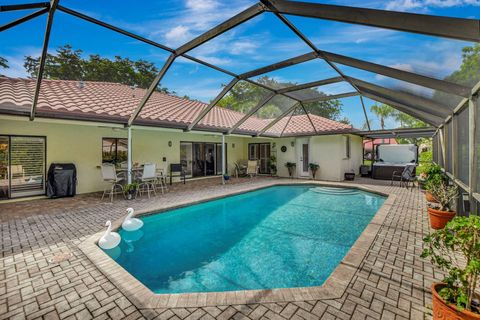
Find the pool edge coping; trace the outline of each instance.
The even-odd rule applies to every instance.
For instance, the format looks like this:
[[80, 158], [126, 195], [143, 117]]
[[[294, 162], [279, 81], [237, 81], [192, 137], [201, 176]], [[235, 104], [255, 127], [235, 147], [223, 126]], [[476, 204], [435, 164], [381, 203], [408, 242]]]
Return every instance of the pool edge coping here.
[[[271, 181], [264, 185], [253, 186], [247, 190], [229, 192], [225, 194], [207, 197], [194, 201], [186, 201], [179, 204], [155, 210], [145, 210], [137, 212], [134, 216], [142, 216], [166, 211], [186, 206], [219, 199], [274, 186], [312, 184], [353, 188], [387, 197], [382, 205], [378, 210], [342, 260], [321, 286], [270, 289], [191, 293], [157, 294], [148, 288], [101, 250], [97, 245], [98, 240], [104, 231], [95, 233], [79, 244], [79, 248], [96, 267], [129, 299], [136, 306], [142, 308], [206, 307], [211, 306], [258, 303], [334, 299], [342, 296], [363, 261], [375, 239], [396, 198], [396, 195], [372, 189], [368, 185], [339, 182], [314, 181], [310, 180], [303, 181], [294, 180], [290, 181]], [[118, 229], [121, 225], [123, 217], [112, 223], [113, 229]]]

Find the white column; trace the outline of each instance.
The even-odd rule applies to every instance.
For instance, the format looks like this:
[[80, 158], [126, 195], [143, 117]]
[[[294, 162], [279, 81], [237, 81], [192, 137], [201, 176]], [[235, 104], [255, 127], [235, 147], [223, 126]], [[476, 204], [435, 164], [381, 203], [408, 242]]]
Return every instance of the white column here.
[[127, 168], [127, 180], [128, 184], [132, 183], [132, 143], [131, 126], [128, 126], [128, 131], [127, 156], [127, 163], [128, 161]]
[[225, 136], [226, 135], [222, 134], [222, 184], [225, 184], [225, 181], [224, 176], [226, 172], [226, 166], [225, 159], [226, 161], [225, 153], [226, 149], [225, 144]]

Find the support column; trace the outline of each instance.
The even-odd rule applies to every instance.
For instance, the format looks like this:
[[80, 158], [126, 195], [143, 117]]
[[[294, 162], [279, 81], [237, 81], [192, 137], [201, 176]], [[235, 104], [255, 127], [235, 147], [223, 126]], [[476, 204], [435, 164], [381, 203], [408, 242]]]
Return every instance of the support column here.
[[128, 184], [132, 183], [132, 143], [131, 126], [128, 126], [128, 133], [127, 152], [127, 180]]
[[225, 155], [226, 151], [225, 140], [225, 134], [222, 134], [222, 184], [225, 184], [225, 180], [224, 176], [226, 173], [226, 165], [225, 161], [226, 159]]

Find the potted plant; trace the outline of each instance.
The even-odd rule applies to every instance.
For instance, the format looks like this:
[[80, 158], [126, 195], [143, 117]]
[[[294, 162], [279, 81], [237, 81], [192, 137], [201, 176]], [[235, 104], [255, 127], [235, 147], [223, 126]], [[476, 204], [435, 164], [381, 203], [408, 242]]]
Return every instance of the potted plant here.
[[294, 171], [296, 167], [296, 163], [292, 162], [288, 162], [284, 165], [287, 167], [290, 179], [291, 178], [293, 178]]
[[268, 161], [268, 163], [270, 170], [271, 175], [274, 176], [277, 174], [276, 156], [275, 155], [271, 155]]
[[433, 319], [480, 319], [480, 306], [478, 302], [479, 297], [475, 291], [478, 284], [480, 272], [480, 217], [475, 215], [467, 217], [457, 217], [448, 223], [444, 229], [439, 230], [424, 238], [424, 242], [426, 246], [421, 256], [424, 258], [429, 258], [433, 264], [439, 267], [447, 273], [442, 283], [436, 283], [432, 284]]
[[441, 167], [440, 166], [435, 164], [431, 164], [427, 169], [425, 172], [424, 181], [425, 191], [426, 189], [425, 196], [427, 201], [429, 202], [433, 202], [437, 203], [438, 202], [432, 194], [430, 190], [431, 190], [433, 186], [437, 185], [443, 182], [447, 182], [448, 180], [447, 178], [442, 171]]
[[429, 203], [427, 208], [430, 220], [430, 224], [433, 229], [440, 229], [444, 228], [447, 223], [452, 220], [456, 213], [453, 209], [454, 201], [458, 195], [458, 189], [456, 185], [449, 186], [447, 182], [442, 182], [436, 185], [432, 184], [429, 187], [430, 193], [431, 191], [433, 197], [439, 202], [437, 203]]
[[312, 174], [313, 181], [314, 179], [315, 181], [316, 174], [319, 168], [319, 165], [315, 163], [309, 163], [309, 168]]
[[427, 182], [427, 176], [426, 172], [422, 172], [417, 178], [417, 180], [419, 187], [423, 190], [425, 190], [426, 180]]
[[230, 179], [230, 174], [229, 176], [227, 169], [225, 173], [223, 176], [224, 181], [229, 181]]
[[135, 199], [136, 197], [137, 192], [139, 184], [135, 182], [134, 182], [124, 186], [124, 192], [126, 196], [127, 200]]

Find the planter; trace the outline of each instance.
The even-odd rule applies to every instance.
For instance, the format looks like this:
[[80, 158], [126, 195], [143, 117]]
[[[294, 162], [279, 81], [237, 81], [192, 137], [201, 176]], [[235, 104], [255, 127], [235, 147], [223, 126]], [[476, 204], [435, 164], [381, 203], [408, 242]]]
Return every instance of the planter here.
[[439, 229], [443, 229], [449, 221], [453, 219], [456, 214], [456, 212], [443, 211], [435, 209], [428, 207], [427, 209], [429, 216], [430, 224], [432, 228], [437, 230]]
[[223, 177], [225, 181], [226, 181], [230, 180], [230, 176], [228, 175], [224, 175]]
[[292, 167], [288, 167], [288, 171], [290, 179], [291, 178], [293, 178], [294, 170], [295, 170], [294, 166], [292, 169]]
[[344, 179], [348, 181], [350, 181], [354, 180], [355, 176], [355, 173], [345, 173], [344, 175]]
[[476, 320], [480, 319], [480, 315], [466, 310], [461, 311], [457, 309], [455, 305], [445, 303], [445, 301], [439, 296], [438, 291], [445, 285], [441, 283], [433, 283], [431, 289], [432, 287], [432, 302], [433, 320], [457, 320], [461, 319], [468, 320]]
[[425, 194], [426, 199], [428, 202], [437, 203], [438, 203], [438, 202], [434, 196], [428, 191], [426, 191]]

